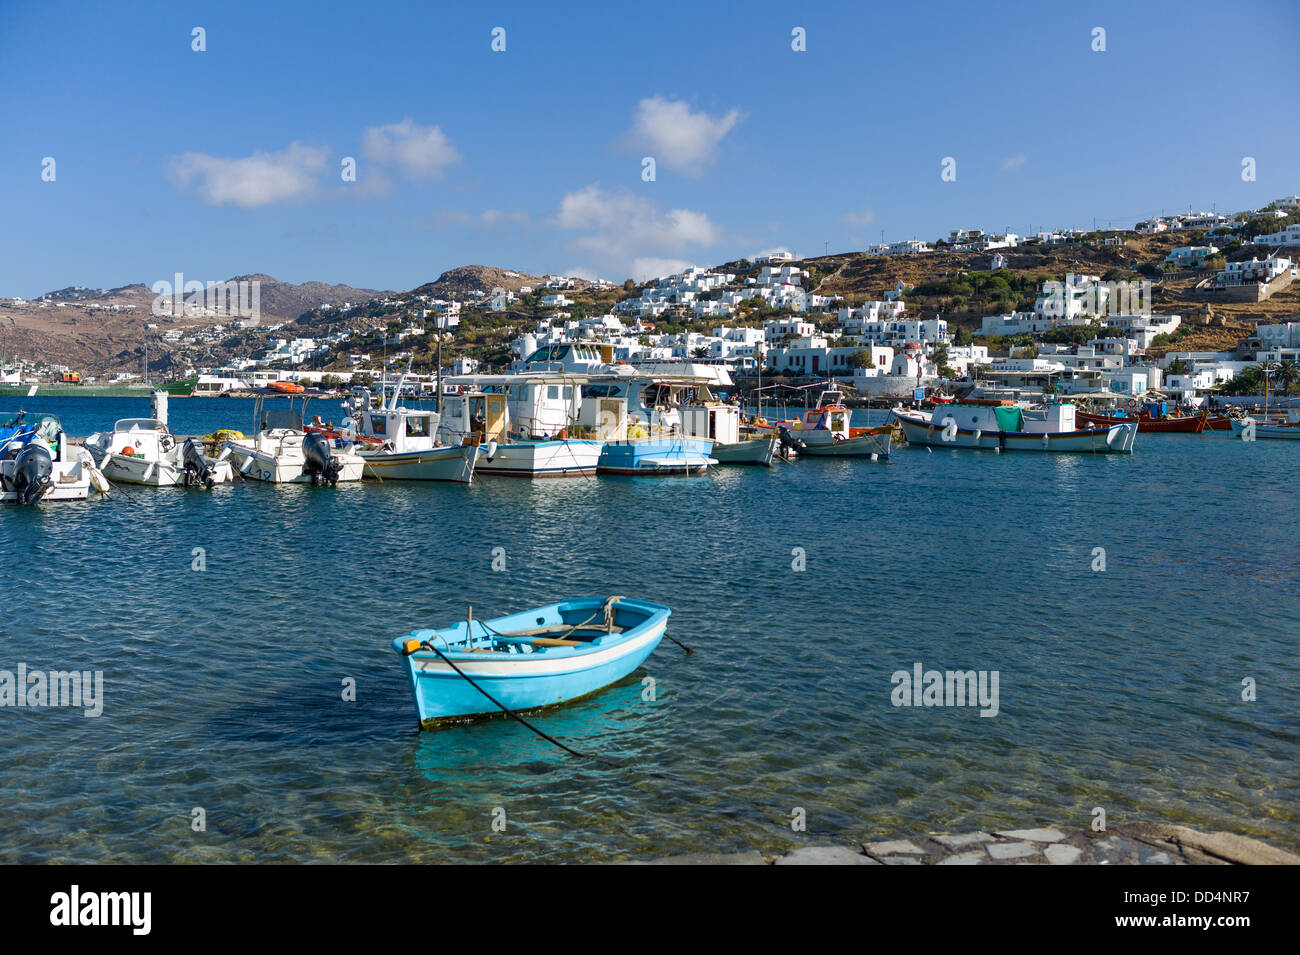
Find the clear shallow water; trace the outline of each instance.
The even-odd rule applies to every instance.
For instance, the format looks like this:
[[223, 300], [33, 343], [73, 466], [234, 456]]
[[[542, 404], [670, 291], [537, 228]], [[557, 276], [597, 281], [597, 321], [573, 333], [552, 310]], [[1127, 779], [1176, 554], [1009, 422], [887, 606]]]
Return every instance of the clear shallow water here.
[[[236, 485], [209, 493], [129, 488], [134, 499], [0, 511], [0, 569], [9, 599], [0, 640], [0, 669], [103, 669], [104, 713], [0, 708], [6, 758], [0, 772], [0, 859], [7, 861], [240, 861], [575, 860], [806, 844], [1048, 822], [1084, 827], [1102, 805], [1111, 824], [1148, 819], [1232, 830], [1300, 849], [1297, 619], [1300, 572], [1294, 482], [1300, 447], [1287, 443], [1143, 434], [1133, 458], [902, 450], [888, 463], [808, 460], [770, 470], [722, 469], [704, 478], [476, 482], [472, 487], [366, 483], [330, 489]], [[612, 763], [567, 756], [507, 719], [421, 734], [391, 638], [414, 627], [503, 612], [586, 593], [640, 595], [672, 606], [671, 634], [697, 650], [691, 657], [666, 642], [635, 677], [599, 695], [534, 718], [543, 730]], [[982, 719], [975, 708], [894, 708], [890, 674], [920, 661], [926, 668], [999, 670], [1000, 715]], [[22, 399], [22, 406], [59, 413], [69, 431], [81, 435], [148, 408], [142, 399]], [[251, 401], [172, 399], [172, 426], [180, 433], [245, 426]], [[807, 809], [808, 833], [790, 832], [792, 807]], [[1242, 677], [1257, 680], [1258, 702], [1240, 702]], [[206, 548], [207, 571], [191, 571], [192, 547]], [[1107, 571], [1092, 572], [1092, 548], [1106, 548]], [[506, 548], [507, 571], [489, 570], [496, 546]], [[656, 679], [657, 701], [643, 702], [641, 678]], [[807, 571], [791, 570], [793, 547], [806, 549]], [[207, 832], [191, 831], [193, 808], [206, 810]], [[356, 679], [357, 701], [342, 701], [342, 679]], [[495, 808], [506, 810], [506, 831], [491, 830]]]

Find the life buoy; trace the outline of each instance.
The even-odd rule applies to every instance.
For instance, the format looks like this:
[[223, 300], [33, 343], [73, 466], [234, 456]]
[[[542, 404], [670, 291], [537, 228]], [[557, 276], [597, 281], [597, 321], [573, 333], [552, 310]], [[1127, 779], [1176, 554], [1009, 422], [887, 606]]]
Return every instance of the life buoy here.
[[1130, 408], [1135, 408], [1139, 405], [1135, 398], [1129, 398], [1126, 405]]

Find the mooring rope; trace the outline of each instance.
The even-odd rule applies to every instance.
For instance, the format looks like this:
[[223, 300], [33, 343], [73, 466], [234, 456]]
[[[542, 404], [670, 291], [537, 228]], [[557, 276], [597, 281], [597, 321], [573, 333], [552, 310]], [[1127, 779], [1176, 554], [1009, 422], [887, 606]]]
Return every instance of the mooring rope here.
[[449, 658], [440, 650], [426, 640], [422, 646], [432, 651], [445, 662], [460, 676], [506, 714], [520, 723], [542, 738], [571, 754], [579, 757], [588, 758], [588, 754], [582, 753], [572, 748], [547, 734], [521, 717], [511, 709], [503, 704], [466, 674]]

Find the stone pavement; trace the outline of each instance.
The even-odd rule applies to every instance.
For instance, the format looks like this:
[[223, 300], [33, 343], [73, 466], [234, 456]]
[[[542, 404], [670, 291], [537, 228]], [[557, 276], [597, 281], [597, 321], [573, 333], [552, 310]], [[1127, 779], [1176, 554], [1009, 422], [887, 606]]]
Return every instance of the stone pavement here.
[[645, 864], [908, 865], [987, 865], [1012, 864], [1063, 865], [1173, 865], [1300, 864], [1300, 857], [1252, 838], [1221, 832], [1206, 833], [1181, 826], [1158, 824], [1137, 824], [1112, 827], [1105, 832], [1079, 831], [1068, 832], [1054, 827], [938, 835], [908, 840], [901, 839], [871, 842], [852, 846], [828, 845], [801, 847], [779, 856], [765, 855], [757, 851], [730, 854], [704, 853], [647, 860]]

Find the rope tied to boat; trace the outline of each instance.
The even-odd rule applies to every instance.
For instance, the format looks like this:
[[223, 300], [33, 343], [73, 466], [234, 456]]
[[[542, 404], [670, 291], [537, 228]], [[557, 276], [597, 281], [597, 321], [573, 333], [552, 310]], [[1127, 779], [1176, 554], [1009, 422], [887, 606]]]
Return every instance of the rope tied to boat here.
[[588, 755], [575, 750], [536, 727], [499, 701], [464, 672], [448, 657], [440, 650], [426, 640], [422, 645], [433, 652], [457, 673], [461, 677], [503, 712], [523, 725], [542, 738], [573, 755], [586, 758]]

